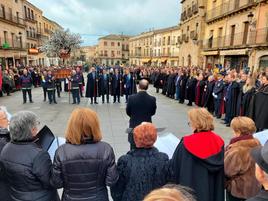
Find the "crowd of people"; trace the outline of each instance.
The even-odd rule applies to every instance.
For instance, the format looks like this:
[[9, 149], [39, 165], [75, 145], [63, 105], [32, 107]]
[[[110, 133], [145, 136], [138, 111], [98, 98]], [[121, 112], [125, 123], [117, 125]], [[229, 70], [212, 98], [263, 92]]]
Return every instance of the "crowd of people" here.
[[102, 141], [102, 134], [100, 128], [100, 124], [97, 113], [87, 108], [78, 108], [73, 111], [69, 119], [65, 135], [66, 143], [57, 149], [52, 163], [46, 150], [41, 149], [36, 142], [40, 123], [36, 114], [29, 111], [22, 111], [14, 114], [9, 121], [7, 111], [1, 107], [0, 114], [0, 193], [3, 201], [27, 200], [32, 201], [52, 201], [60, 200], [57, 189], [64, 188], [60, 199], [65, 201], [82, 200], [109, 200], [107, 185], [111, 190], [111, 197], [116, 201], [158, 201], [162, 200], [169, 201], [225, 201], [225, 193], [227, 201], [258, 201], [268, 200], [268, 161], [267, 157], [268, 151], [268, 143], [261, 147], [259, 141], [253, 138], [256, 128], [254, 123], [249, 117], [235, 117], [230, 124], [233, 131], [233, 138], [225, 148], [223, 139], [214, 132], [214, 117], [204, 108], [191, 108], [188, 113], [189, 124], [193, 134], [183, 137], [176, 149], [171, 159], [164, 153], [158, 151], [154, 146], [157, 136], [157, 130], [153, 123], [144, 122], [134, 128], [133, 134], [135, 148], [119, 158], [117, 162], [111, 145]]
[[[98, 97], [102, 97], [102, 101], [108, 103], [111, 94], [115, 104], [124, 94], [127, 105], [126, 112], [130, 118], [129, 127], [129, 141], [131, 145], [130, 151], [118, 158], [117, 163], [112, 146], [102, 140], [102, 135], [97, 113], [87, 108], [78, 108], [73, 111], [69, 119], [65, 135], [66, 143], [58, 148], [52, 163], [47, 151], [38, 146], [36, 137], [39, 129], [39, 120], [35, 113], [27, 111], [18, 112], [9, 120], [7, 110], [0, 108], [0, 188], [1, 200], [6, 201], [30, 200], [43, 201], [60, 200], [57, 189], [63, 188], [61, 199], [65, 201], [84, 200], [109, 200], [107, 186], [110, 187], [111, 196], [114, 201], [156, 201], [165, 200], [170, 201], [238, 201], [259, 201], [268, 200], [268, 142], [263, 147], [253, 135], [256, 131], [261, 131], [267, 129], [268, 114], [266, 106], [268, 91], [268, 72], [261, 72], [257, 74], [243, 71], [239, 73], [234, 70], [228, 70], [224, 69], [216, 71], [203, 70], [195, 67], [183, 68], [122, 68], [118, 67], [112, 68], [93, 67], [89, 70], [86, 85], [81, 69], [72, 67], [70, 76], [63, 80], [67, 90], [72, 92], [73, 104], [79, 104], [85, 85], [85, 97], [89, 98], [91, 104], [98, 104]], [[157, 137], [157, 130], [151, 118], [156, 112], [156, 99], [146, 93], [149, 86], [149, 82], [153, 84], [158, 94], [161, 88], [162, 94], [183, 104], [188, 99], [188, 106], [197, 105], [188, 111], [188, 123], [193, 134], [182, 137], [171, 159], [154, 147]], [[49, 104], [56, 103], [56, 80], [51, 69], [43, 69], [40, 84], [43, 88], [45, 101], [48, 93]], [[224, 140], [214, 132], [214, 117], [221, 119], [224, 113], [224, 124], [231, 127], [233, 134], [231, 141], [225, 146]], [[23, 101], [26, 102], [26, 92], [32, 103], [31, 90], [33, 79], [30, 73], [32, 69], [23, 69], [22, 74], [19, 78], [19, 84], [23, 94]], [[139, 80], [139, 90], [136, 89], [136, 84]]]

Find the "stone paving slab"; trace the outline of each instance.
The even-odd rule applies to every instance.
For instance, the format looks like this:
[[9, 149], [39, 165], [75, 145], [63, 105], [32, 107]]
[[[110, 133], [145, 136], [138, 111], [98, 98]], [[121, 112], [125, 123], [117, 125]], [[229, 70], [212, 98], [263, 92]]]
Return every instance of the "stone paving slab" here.
[[[37, 88], [33, 90], [33, 104], [28, 103], [26, 104], [22, 104], [22, 96], [21, 92], [14, 93], [9, 97], [4, 97], [0, 98], [0, 105], [6, 106], [11, 113], [14, 113], [21, 110], [29, 110], [35, 112], [40, 117], [40, 121], [43, 125], [47, 125], [56, 135], [63, 137], [66, 127], [68, 119], [72, 111], [77, 107], [88, 107], [96, 111], [99, 115], [103, 136], [103, 140], [109, 143], [113, 146], [117, 158], [129, 150], [129, 145], [127, 142], [127, 135], [125, 131], [128, 126], [128, 121], [129, 119], [125, 112], [125, 108], [126, 106], [124, 97], [122, 99], [122, 103], [100, 104], [101, 100], [99, 97], [99, 105], [91, 105], [87, 98], [81, 98], [81, 105], [72, 105], [68, 103], [69, 98], [68, 93], [62, 92], [61, 98], [57, 98], [58, 105], [49, 105], [48, 102], [43, 102], [43, 93], [41, 88]], [[181, 105], [177, 101], [169, 99], [161, 94], [156, 94], [151, 86], [149, 90], [149, 94], [156, 96], [157, 100], [157, 112], [153, 119], [154, 124], [159, 128], [166, 128], [164, 132], [170, 132], [180, 138], [192, 132], [188, 126], [187, 111], [191, 108], [185, 105], [187, 104]], [[227, 144], [232, 136], [231, 129], [226, 127], [217, 120], [215, 120], [216, 127], [215, 132], [222, 136]]]

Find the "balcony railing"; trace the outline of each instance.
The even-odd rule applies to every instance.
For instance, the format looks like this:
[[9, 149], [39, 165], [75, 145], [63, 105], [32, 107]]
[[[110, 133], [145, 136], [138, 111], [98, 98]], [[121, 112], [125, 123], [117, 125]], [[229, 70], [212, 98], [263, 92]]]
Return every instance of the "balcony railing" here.
[[198, 40], [198, 35], [196, 31], [191, 31], [190, 34], [190, 38], [193, 40]]
[[0, 8], [0, 19], [5, 21], [11, 23], [21, 26], [25, 26], [25, 22], [24, 19], [21, 18], [17, 16], [15, 16], [11, 13], [7, 12], [3, 12], [2, 8], [1, 10]]
[[36, 40], [40, 38], [40, 34], [32, 33], [31, 32], [27, 30], [26, 33], [26, 35], [28, 39], [32, 39]]
[[51, 32], [49, 29], [45, 28], [44, 31], [45, 33], [50, 34]]
[[263, 28], [265, 29], [260, 29], [253, 31], [252, 31], [247, 34], [242, 33], [238, 33], [233, 35], [228, 35], [221, 37], [215, 38], [211, 37], [210, 39], [204, 40], [204, 48], [207, 49], [222, 49], [226, 48], [243, 47], [253, 46], [264, 45], [268, 45], [268, 28]]
[[187, 34], [183, 34], [182, 37], [182, 41], [186, 42], [186, 44], [189, 40], [189, 36]]
[[13, 39], [11, 38], [3, 39], [5, 38], [0, 38], [0, 49], [8, 50], [11, 49], [9, 50], [17, 49], [15, 50], [20, 49], [26, 50], [26, 43], [21, 41], [20, 40], [19, 38], [15, 37]]
[[206, 18], [207, 22], [211, 21], [224, 16], [228, 15], [232, 13], [248, 7], [254, 5], [256, 0], [230, 0], [230, 1], [223, 3], [219, 6], [214, 8], [207, 12], [207, 16]]

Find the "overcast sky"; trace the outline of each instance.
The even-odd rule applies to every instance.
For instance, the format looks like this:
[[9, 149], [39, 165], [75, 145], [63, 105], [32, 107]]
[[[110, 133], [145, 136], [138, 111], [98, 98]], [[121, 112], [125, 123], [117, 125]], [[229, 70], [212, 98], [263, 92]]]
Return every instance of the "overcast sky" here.
[[148, 30], [152, 28], [157, 29], [177, 25], [179, 21], [180, 11], [180, 0], [28, 0], [32, 3], [43, 10], [45, 16], [57, 22], [65, 28], [69, 28], [71, 32], [80, 33], [84, 41], [84, 45], [93, 45], [97, 43], [97, 38], [109, 34], [120, 34], [122, 33], [130, 35], [134, 35]]

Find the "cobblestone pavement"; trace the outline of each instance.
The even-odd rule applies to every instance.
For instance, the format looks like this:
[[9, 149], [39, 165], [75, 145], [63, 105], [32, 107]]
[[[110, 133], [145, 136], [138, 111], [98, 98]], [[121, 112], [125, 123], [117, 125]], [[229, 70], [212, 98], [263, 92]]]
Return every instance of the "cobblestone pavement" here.
[[[11, 114], [21, 110], [29, 110], [35, 112], [40, 117], [40, 121], [43, 125], [47, 125], [57, 136], [64, 136], [64, 134], [69, 116], [73, 109], [77, 107], [87, 107], [91, 108], [97, 112], [100, 119], [103, 136], [103, 140], [109, 143], [113, 146], [116, 156], [118, 157], [128, 151], [129, 147], [127, 140], [127, 135], [125, 131], [128, 126], [128, 118], [125, 112], [125, 100], [123, 97], [120, 104], [101, 104], [99, 99], [99, 105], [90, 105], [87, 98], [82, 98], [80, 106], [69, 104], [69, 98], [68, 93], [62, 92], [61, 98], [57, 98], [58, 105], [49, 105], [48, 102], [43, 102], [43, 93], [41, 88], [33, 89], [33, 104], [28, 103], [26, 104], [22, 104], [22, 96], [21, 92], [14, 93], [9, 97], [4, 97], [0, 98], [0, 105], [6, 106]], [[156, 94], [152, 86], [149, 91], [149, 93], [157, 98], [157, 112], [153, 119], [155, 125], [160, 128], [166, 128], [163, 133], [170, 132], [180, 138], [183, 136], [191, 133], [190, 129], [188, 125], [187, 112], [189, 108], [186, 104], [182, 105], [177, 102], [177, 101], [169, 99], [161, 94]], [[215, 120], [216, 127], [215, 132], [222, 136], [227, 144], [232, 135], [231, 129], [220, 123], [220, 120]]]

